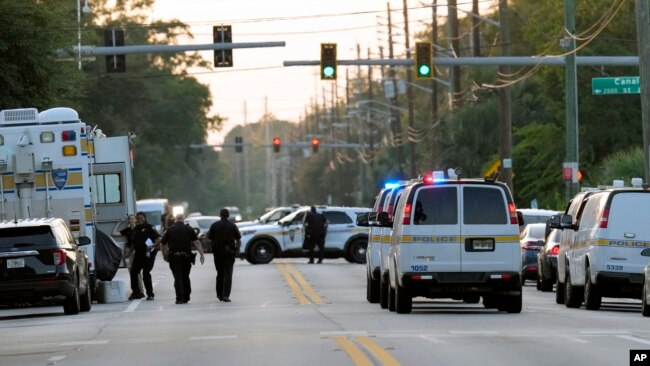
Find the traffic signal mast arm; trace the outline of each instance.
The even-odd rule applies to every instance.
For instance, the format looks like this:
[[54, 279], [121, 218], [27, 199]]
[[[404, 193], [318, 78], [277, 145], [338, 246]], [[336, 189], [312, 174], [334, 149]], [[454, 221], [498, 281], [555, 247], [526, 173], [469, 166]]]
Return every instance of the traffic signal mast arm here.
[[[113, 55], [114, 54], [132, 54], [155, 53], [173, 53], [189, 51], [212, 50], [222, 50], [244, 48], [256, 48], [283, 47], [287, 44], [283, 41], [275, 42], [254, 42], [232, 43], [215, 43], [187, 45], [136, 45], [113, 47], [105, 47], [83, 46], [81, 48], [82, 55], [87, 56]], [[76, 53], [78, 48], [76, 46], [73, 49]]]

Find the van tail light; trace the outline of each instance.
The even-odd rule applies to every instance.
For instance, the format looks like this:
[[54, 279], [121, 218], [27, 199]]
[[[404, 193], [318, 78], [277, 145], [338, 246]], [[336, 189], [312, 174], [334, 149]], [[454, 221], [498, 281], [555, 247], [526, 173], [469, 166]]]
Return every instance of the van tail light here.
[[516, 207], [514, 203], [509, 203], [508, 206], [510, 217], [510, 223], [513, 224], [518, 224], [518, 220], [517, 216]]
[[609, 212], [609, 208], [604, 208], [601, 216], [599, 227], [605, 229], [608, 227], [608, 220]]
[[410, 225], [411, 214], [411, 210], [412, 206], [411, 203], [406, 203], [405, 205], [403, 219], [402, 225]]
[[53, 257], [53, 261], [55, 265], [62, 265], [66, 263], [66, 251], [62, 249], [54, 249], [52, 252]]
[[554, 245], [556, 246], [553, 246], [549, 252], [550, 256], [551, 255], [557, 256], [559, 253], [559, 245]]

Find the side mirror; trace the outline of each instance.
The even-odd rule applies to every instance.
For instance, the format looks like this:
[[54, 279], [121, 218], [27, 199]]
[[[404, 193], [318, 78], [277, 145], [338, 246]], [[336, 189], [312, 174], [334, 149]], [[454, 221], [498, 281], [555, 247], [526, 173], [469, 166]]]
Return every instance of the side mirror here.
[[368, 212], [367, 217], [368, 215], [368, 220], [369, 226], [377, 226], [377, 212], [373, 212], [375, 211], [371, 212]]
[[91, 243], [91, 239], [89, 237], [85, 236], [80, 236], [78, 240], [78, 245], [81, 246], [89, 245]]
[[518, 222], [520, 227], [523, 227], [525, 224], [524, 218], [522, 213], [520, 211], [516, 211], [517, 215]]
[[356, 225], [362, 227], [369, 227], [369, 213], [357, 213]]
[[561, 216], [560, 221], [560, 229], [567, 229], [576, 230], [578, 226], [573, 225], [573, 219], [571, 215], [566, 214]]
[[381, 212], [377, 214], [377, 221], [380, 227], [392, 227], [392, 223], [389, 218], [389, 216], [387, 212]]
[[194, 229], [193, 227], [193, 229], [197, 236], [200, 234], [200, 229], [195, 227]]
[[646, 249], [642, 250], [641, 255], [643, 256], [650, 257], [650, 248], [644, 248]]
[[560, 224], [561, 216], [564, 216], [561, 214], [559, 215], [554, 215], [550, 216], [546, 223], [546, 230], [548, 233], [552, 229], [561, 229]]

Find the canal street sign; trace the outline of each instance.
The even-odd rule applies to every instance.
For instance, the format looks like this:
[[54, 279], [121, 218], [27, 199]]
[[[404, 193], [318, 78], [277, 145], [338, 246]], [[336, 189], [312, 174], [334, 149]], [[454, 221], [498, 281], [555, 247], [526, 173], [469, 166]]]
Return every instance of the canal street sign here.
[[640, 76], [625, 76], [623, 77], [592, 78], [592, 94], [595, 95], [630, 94], [640, 94]]

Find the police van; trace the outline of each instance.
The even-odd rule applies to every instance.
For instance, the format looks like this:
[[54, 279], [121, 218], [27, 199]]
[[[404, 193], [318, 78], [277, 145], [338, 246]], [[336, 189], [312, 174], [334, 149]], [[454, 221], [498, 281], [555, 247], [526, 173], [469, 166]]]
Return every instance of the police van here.
[[[395, 212], [388, 258], [389, 294], [389, 309], [393, 308], [399, 313], [411, 313], [413, 297], [464, 299], [469, 302], [477, 302], [482, 296], [485, 308], [494, 308], [511, 313], [520, 313], [522, 306], [521, 270], [518, 216], [510, 191], [504, 183], [489, 179], [460, 179], [461, 169], [448, 170], [446, 178], [444, 172], [434, 172], [432, 181], [412, 184], [405, 188]], [[387, 227], [386, 214], [382, 214], [378, 220]]]
[[[277, 257], [301, 256], [305, 254], [303, 247], [304, 239], [304, 221], [309, 208], [305, 207], [290, 214], [273, 224], [258, 225], [245, 227], [240, 230], [241, 238], [240, 256], [247, 259], [251, 264], [265, 264]], [[370, 208], [354, 207], [317, 206], [317, 212], [324, 214], [329, 223], [325, 240], [325, 254], [332, 256], [342, 256], [348, 261], [354, 263], [365, 263], [368, 240], [368, 231], [363, 227], [356, 225], [357, 214], [370, 212]]]
[[632, 178], [632, 187], [623, 187], [623, 181], [615, 181], [613, 186], [579, 193], [574, 200], [575, 204], [569, 205], [566, 213], [551, 220], [548, 226], [562, 230], [558, 259], [558, 300], [562, 300], [567, 307], [578, 308], [584, 302], [586, 309], [595, 310], [601, 308], [602, 297], [633, 298], [641, 298], [644, 267], [650, 262], [649, 258], [641, 254], [645, 248], [650, 247], [650, 227], [647, 222], [650, 215], [650, 190], [641, 188], [642, 182], [641, 178]]
[[357, 220], [357, 226], [369, 226], [368, 233], [368, 244], [366, 252], [367, 295], [367, 301], [371, 303], [377, 303], [380, 299], [380, 272], [381, 250], [381, 227], [375, 224], [376, 214], [382, 211], [384, 203], [391, 190], [396, 185], [393, 183], [389, 183], [381, 190], [375, 199], [373, 206], [372, 213], [368, 213], [365, 218], [365, 222]]

